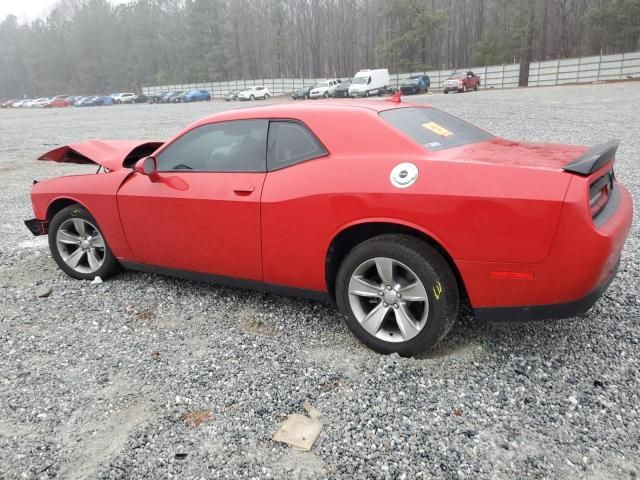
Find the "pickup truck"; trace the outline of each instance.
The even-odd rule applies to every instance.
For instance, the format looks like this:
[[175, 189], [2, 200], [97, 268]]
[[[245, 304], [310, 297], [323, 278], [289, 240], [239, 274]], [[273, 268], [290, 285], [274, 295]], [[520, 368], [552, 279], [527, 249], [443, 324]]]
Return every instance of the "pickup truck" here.
[[480, 85], [480, 77], [476, 75], [471, 71], [464, 73], [455, 73], [448, 78], [444, 83], [444, 93], [446, 94], [453, 90], [461, 93], [471, 90], [478, 90]]

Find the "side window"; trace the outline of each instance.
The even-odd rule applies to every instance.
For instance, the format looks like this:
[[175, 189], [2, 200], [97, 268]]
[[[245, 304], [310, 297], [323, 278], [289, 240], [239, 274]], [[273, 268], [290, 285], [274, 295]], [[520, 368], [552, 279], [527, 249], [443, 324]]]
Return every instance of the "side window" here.
[[272, 121], [269, 127], [268, 153], [267, 160], [269, 171], [277, 170], [298, 163], [327, 155], [328, 153], [309, 129], [300, 123], [288, 121]]
[[368, 79], [367, 84], [371, 84], [371, 79], [372, 81], [371, 77], [368, 77]]
[[214, 172], [264, 172], [266, 165], [266, 147], [268, 124], [268, 120], [243, 120], [204, 125], [191, 130], [176, 140], [156, 157], [158, 172], [185, 171]]

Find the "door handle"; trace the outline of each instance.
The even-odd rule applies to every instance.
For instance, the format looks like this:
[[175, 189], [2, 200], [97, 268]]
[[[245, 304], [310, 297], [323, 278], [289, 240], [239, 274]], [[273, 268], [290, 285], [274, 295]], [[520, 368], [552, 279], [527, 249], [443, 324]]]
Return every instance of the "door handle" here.
[[252, 193], [255, 189], [255, 187], [253, 186], [250, 186], [246, 187], [237, 187], [233, 189], [234, 192], [239, 195], [248, 195]]

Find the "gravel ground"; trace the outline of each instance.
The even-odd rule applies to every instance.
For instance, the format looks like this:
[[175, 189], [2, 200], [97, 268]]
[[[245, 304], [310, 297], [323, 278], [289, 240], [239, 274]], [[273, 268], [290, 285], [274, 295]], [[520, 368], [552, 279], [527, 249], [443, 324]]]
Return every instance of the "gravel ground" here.
[[[181, 105], [147, 105], [61, 110], [0, 111], [0, 169], [3, 187], [0, 232], [0, 478], [602, 478], [633, 478], [640, 474], [639, 290], [640, 244], [637, 213], [618, 276], [589, 318], [521, 324], [480, 324], [460, 321], [438, 349], [417, 359], [373, 354], [354, 340], [332, 307], [311, 302], [136, 273], [124, 273], [100, 286], [70, 279], [55, 267], [43, 237], [33, 238], [21, 221], [32, 216], [28, 193], [31, 179], [92, 170], [84, 166], [34, 162], [37, 156], [55, 145], [91, 138], [164, 138], [206, 113], [245, 105], [217, 102]], [[639, 131], [640, 83], [544, 88], [414, 97], [416, 101], [432, 103], [509, 138], [589, 144], [616, 137], [622, 140], [617, 159], [617, 174], [640, 206]], [[311, 452], [299, 452], [270, 440], [285, 414], [302, 412], [306, 398], [323, 413], [324, 429]], [[182, 416], [202, 409], [212, 416], [199, 426], [188, 425]], [[50, 297], [38, 298], [40, 288], [51, 288]]]

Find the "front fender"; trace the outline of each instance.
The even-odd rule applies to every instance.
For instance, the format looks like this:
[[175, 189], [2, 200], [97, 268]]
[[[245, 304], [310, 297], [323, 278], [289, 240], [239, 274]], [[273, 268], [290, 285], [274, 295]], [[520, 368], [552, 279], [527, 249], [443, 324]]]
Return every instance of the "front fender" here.
[[108, 173], [68, 176], [51, 179], [39, 182], [32, 186], [31, 197], [35, 217], [40, 220], [49, 220], [60, 201], [67, 200], [81, 205], [88, 210], [95, 219], [113, 254], [119, 259], [131, 258], [131, 253], [122, 229], [116, 199], [116, 193], [122, 183], [132, 171], [127, 169]]

